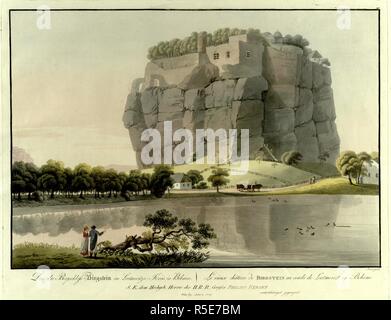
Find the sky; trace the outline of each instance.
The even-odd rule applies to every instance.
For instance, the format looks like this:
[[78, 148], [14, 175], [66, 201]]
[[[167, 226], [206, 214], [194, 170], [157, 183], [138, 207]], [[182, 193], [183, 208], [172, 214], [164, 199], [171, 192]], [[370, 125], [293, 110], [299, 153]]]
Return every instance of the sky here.
[[336, 11], [299, 11], [283, 12], [279, 11], [235, 12], [222, 11], [208, 12], [138, 11], [50, 12], [50, 29], [38, 29], [37, 24], [37, 12], [12, 12], [13, 144], [26, 150], [38, 166], [50, 159], [62, 160], [68, 167], [84, 162], [94, 165], [136, 165], [127, 130], [122, 125], [122, 115], [132, 80], [143, 76], [148, 48], [163, 40], [188, 36], [193, 31], [213, 31], [223, 27], [254, 28], [273, 33], [278, 30], [283, 34], [301, 34], [309, 40], [311, 48], [317, 50], [330, 60], [337, 119], [337, 127], [341, 140], [341, 150], [368, 151], [377, 150], [378, 110], [377, 41], [377, 12], [362, 11], [351, 12], [351, 28], [342, 30], [338, 26], [338, 16]]

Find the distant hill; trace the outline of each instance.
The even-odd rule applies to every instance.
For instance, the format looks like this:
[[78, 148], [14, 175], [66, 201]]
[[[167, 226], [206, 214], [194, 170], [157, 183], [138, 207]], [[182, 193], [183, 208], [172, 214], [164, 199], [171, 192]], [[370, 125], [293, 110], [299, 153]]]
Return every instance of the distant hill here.
[[18, 146], [13, 146], [12, 151], [12, 162], [22, 161], [28, 163], [32, 163], [34, 162], [32, 157], [22, 148], [16, 147]]

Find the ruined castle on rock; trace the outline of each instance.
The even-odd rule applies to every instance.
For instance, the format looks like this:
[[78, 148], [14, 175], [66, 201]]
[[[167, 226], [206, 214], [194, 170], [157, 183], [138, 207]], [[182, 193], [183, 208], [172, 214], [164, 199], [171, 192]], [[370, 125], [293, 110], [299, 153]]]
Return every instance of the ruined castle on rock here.
[[172, 120], [173, 130], [181, 128], [189, 129], [195, 134], [195, 129], [250, 129], [250, 160], [262, 157], [265, 144], [277, 159], [286, 151], [297, 150], [302, 154], [304, 162], [319, 162], [319, 155], [328, 154], [327, 162], [334, 164], [339, 151], [340, 142], [335, 123], [336, 118], [329, 62], [318, 53], [307, 47], [308, 42], [300, 36], [282, 36], [278, 31], [273, 35], [269, 33], [258, 33], [258, 37], [254, 37], [248, 32], [229, 36], [224, 43], [208, 45], [207, 34], [203, 32], [196, 35], [196, 49], [189, 53], [154, 58], [146, 65], [144, 78], [135, 79], [127, 99], [123, 119], [124, 125], [129, 131], [132, 146], [137, 155], [138, 166], [143, 166], [140, 160], [140, 154], [145, 142], [141, 142], [141, 133], [148, 128], [156, 128], [163, 134], [163, 121]]

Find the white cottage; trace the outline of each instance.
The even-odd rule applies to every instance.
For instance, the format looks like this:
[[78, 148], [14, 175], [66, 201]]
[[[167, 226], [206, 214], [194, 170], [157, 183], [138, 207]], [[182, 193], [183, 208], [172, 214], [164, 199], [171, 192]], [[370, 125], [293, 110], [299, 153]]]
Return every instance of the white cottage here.
[[361, 177], [360, 179], [360, 183], [365, 184], [374, 184], [378, 185], [379, 183], [379, 165], [376, 161], [372, 160], [368, 161], [364, 161], [363, 166], [364, 173]]
[[172, 178], [174, 182], [173, 185], [173, 189], [176, 190], [191, 190], [192, 188], [192, 184], [191, 179], [187, 177], [184, 173], [176, 173], [170, 176]]

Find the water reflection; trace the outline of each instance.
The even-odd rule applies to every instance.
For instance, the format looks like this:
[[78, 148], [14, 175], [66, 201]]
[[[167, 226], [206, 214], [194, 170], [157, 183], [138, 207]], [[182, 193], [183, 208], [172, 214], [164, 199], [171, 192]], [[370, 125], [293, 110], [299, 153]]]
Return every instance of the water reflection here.
[[304, 262], [312, 259], [320, 262], [335, 260], [341, 264], [346, 263], [366, 265], [378, 263], [378, 197], [303, 196], [270, 198], [262, 197], [231, 198], [177, 199], [169, 201], [158, 201], [144, 205], [135, 205], [104, 207], [69, 208], [51, 213], [38, 211], [34, 208], [32, 213], [19, 215], [16, 208], [13, 221], [14, 244], [25, 241], [45, 242], [45, 235], [61, 242], [64, 236], [73, 236], [76, 244], [80, 243], [74, 232], [79, 233], [84, 224], [90, 225], [94, 224], [101, 228], [108, 230], [113, 234], [120, 233], [119, 240], [136, 227], [142, 226], [146, 214], [165, 208], [180, 217], [188, 217], [199, 223], [210, 223], [218, 236], [211, 244], [211, 248], [222, 255], [232, 253], [239, 257], [278, 259], [285, 259]]

